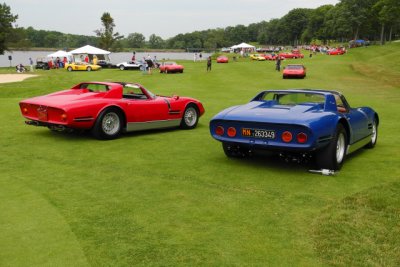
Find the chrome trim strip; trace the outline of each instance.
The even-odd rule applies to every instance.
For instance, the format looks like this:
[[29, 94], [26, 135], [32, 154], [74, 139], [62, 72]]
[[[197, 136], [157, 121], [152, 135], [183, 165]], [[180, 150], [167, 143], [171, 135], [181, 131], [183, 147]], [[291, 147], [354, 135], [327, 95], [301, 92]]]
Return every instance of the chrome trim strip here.
[[127, 132], [134, 131], [138, 131], [154, 129], [166, 128], [175, 127], [179, 126], [181, 122], [181, 119], [175, 119], [173, 120], [161, 120], [157, 121], [139, 122], [133, 122], [127, 123], [127, 126], [126, 130]]
[[347, 152], [346, 154], [349, 154], [359, 149], [368, 144], [371, 140], [371, 135], [368, 136], [360, 140], [355, 143], [351, 144], [353, 145], [348, 145]]
[[95, 119], [91, 117], [86, 117], [88, 118], [74, 118], [74, 121], [76, 122], [80, 122], [91, 121]]

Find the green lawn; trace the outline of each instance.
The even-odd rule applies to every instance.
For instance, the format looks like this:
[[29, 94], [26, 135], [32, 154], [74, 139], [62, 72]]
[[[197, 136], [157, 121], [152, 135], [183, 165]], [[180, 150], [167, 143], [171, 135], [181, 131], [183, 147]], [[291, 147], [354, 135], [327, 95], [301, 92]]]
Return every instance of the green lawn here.
[[[213, 64], [212, 72], [206, 73], [206, 62], [182, 62], [186, 68], [183, 74], [161, 74], [143, 75], [138, 71], [103, 70], [96, 72], [68, 72], [64, 70], [36, 71], [39, 76], [19, 83], [0, 84], [0, 266], [266, 266], [400, 266], [400, 199], [400, 146], [397, 140], [400, 127], [398, 118], [400, 94], [400, 43], [392, 45], [353, 49], [345, 56], [316, 56], [295, 61], [304, 63], [309, 71], [305, 80], [285, 80], [275, 71], [273, 62], [254, 62], [244, 59], [226, 64]], [[378, 145], [372, 150], [362, 150], [350, 156], [337, 176], [322, 176], [308, 173], [308, 165], [289, 164], [270, 156], [242, 160], [226, 158], [219, 143], [210, 137], [208, 123], [211, 117], [226, 107], [247, 102], [261, 90], [276, 88], [317, 88], [338, 90], [344, 93], [352, 106], [372, 106], [380, 115]], [[83, 81], [136, 81], [157, 94], [191, 96], [203, 101], [206, 111], [195, 130], [177, 129], [126, 134], [113, 141], [99, 141], [86, 134], [53, 133], [45, 128], [26, 126], [17, 105], [21, 99], [64, 89]], [[2, 68], [0, 73], [13, 73], [8, 68]]]

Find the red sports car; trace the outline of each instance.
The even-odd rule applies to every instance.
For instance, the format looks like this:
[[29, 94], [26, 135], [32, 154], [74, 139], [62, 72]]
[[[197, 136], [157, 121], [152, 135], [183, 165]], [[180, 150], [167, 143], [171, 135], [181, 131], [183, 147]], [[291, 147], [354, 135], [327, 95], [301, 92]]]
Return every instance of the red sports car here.
[[306, 69], [303, 65], [299, 64], [290, 64], [286, 66], [283, 71], [283, 77], [284, 79], [289, 78], [305, 78], [306, 76]]
[[304, 55], [300, 53], [280, 53], [279, 56], [281, 59], [291, 59], [304, 58]]
[[334, 49], [329, 51], [328, 50], [328, 55], [342, 55], [346, 52], [344, 50], [340, 49]]
[[160, 73], [183, 73], [184, 69], [184, 66], [180, 65], [179, 65], [175, 62], [163, 62], [159, 67]]
[[119, 136], [121, 132], [139, 131], [144, 130], [174, 127], [180, 127], [184, 129], [191, 129], [196, 127], [200, 116], [206, 111], [200, 101], [192, 98], [175, 96], [171, 97], [157, 96], [139, 84], [116, 82], [83, 82], [69, 89], [24, 100], [19, 103], [22, 114], [27, 120], [27, 125], [44, 126], [56, 131], [69, 131], [75, 129], [90, 130], [97, 139], [113, 139]]
[[224, 56], [219, 56], [217, 59], [217, 63], [228, 63], [229, 61], [228, 57]]
[[264, 56], [266, 60], [276, 60], [277, 56], [278, 55], [273, 54], [275, 55], [269, 54], [265, 54]]

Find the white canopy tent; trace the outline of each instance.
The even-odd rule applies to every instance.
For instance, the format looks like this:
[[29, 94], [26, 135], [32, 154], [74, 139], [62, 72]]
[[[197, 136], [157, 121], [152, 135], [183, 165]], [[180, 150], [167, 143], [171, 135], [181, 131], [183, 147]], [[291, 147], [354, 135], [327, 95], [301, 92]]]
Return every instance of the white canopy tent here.
[[257, 48], [254, 46], [250, 45], [246, 43], [240, 43], [242, 44], [235, 45], [230, 48], [234, 50], [240, 50], [253, 51]]
[[80, 62], [84, 61], [84, 57], [88, 56], [91, 62], [93, 60], [93, 56], [95, 56], [96, 55], [99, 60], [103, 60], [109, 62], [110, 60], [109, 55], [111, 52], [95, 47], [88, 45], [82, 47], [71, 51], [70, 52], [73, 56], [75, 62]]
[[47, 57], [56, 58], [58, 57], [61, 58], [67, 57], [68, 58], [72, 56], [73, 55], [69, 52], [63, 51], [64, 50], [60, 50], [51, 54], [47, 55]]

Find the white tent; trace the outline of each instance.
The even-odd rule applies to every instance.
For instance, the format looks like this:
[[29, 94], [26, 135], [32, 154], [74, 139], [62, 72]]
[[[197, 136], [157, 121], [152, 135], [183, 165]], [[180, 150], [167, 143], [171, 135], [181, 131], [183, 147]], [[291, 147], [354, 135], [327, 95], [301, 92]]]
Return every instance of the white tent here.
[[243, 49], [251, 51], [256, 49], [256, 47], [248, 44], [246, 43], [240, 43], [242, 44], [235, 45], [231, 47], [231, 49], [236, 50], [241, 50]]
[[88, 45], [87, 45], [80, 48], [78, 48], [74, 50], [70, 51], [70, 53], [75, 55], [76, 54], [80, 54], [97, 55], [109, 55], [111, 52], [104, 50], [103, 50], [99, 48]]
[[51, 57], [55, 58], [59, 57], [60, 58], [68, 57], [67, 58], [73, 55], [69, 52], [63, 51], [64, 50], [60, 50], [51, 54], [47, 55], [47, 57]]
[[92, 61], [94, 56], [97, 55], [95, 56], [99, 59], [97, 60], [102, 60], [107, 62], [111, 62], [110, 61], [109, 55], [111, 52], [95, 47], [88, 45], [82, 47], [71, 51], [70, 52], [73, 56], [75, 62], [82, 62], [86, 56], [88, 56], [90, 61]]

